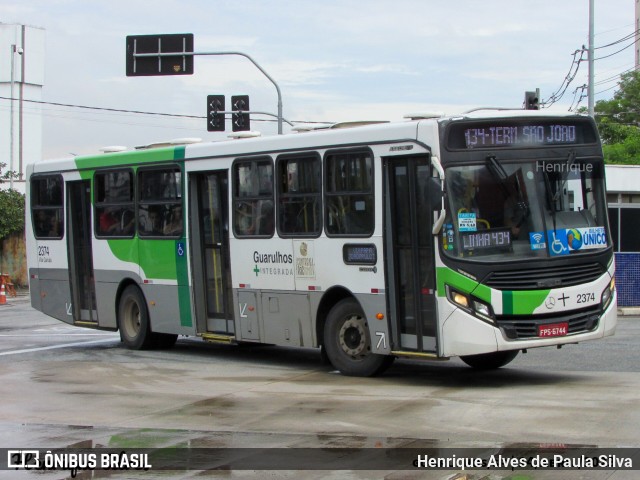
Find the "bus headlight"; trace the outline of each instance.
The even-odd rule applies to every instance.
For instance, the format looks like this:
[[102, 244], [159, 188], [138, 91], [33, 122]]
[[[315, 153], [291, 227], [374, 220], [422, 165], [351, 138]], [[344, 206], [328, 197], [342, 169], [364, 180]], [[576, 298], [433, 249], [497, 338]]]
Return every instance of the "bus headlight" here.
[[468, 295], [460, 292], [456, 290], [448, 285], [446, 285], [446, 289], [447, 295], [450, 301], [456, 305], [466, 310], [470, 310], [470, 300]]
[[615, 291], [615, 278], [613, 278], [610, 283], [604, 290], [602, 293], [601, 297], [601, 301], [602, 309], [605, 310], [608, 306], [613, 296], [613, 292]]
[[458, 292], [452, 292], [452, 301], [462, 307], [467, 308], [469, 307], [469, 300], [467, 296]]
[[474, 309], [476, 313], [481, 314], [487, 317], [491, 317], [489, 306], [483, 303], [474, 300], [473, 303], [473, 309]]
[[447, 291], [449, 300], [457, 306], [479, 318], [492, 324], [495, 324], [491, 307], [487, 304], [474, 297], [464, 293], [462, 293], [447, 285]]

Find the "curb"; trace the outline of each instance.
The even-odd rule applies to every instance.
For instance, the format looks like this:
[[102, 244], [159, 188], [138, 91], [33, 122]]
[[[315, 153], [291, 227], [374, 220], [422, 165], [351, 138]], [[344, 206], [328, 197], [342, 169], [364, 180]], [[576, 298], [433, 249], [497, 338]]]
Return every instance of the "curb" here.
[[623, 316], [640, 316], [640, 307], [621, 307], [623, 308], [618, 308], [618, 315]]

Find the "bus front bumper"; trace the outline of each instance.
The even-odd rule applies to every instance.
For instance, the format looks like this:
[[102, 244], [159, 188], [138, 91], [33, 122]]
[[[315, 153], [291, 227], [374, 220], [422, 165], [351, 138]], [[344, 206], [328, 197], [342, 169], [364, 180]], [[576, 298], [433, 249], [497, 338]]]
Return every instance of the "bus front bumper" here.
[[[508, 338], [504, 329], [495, 324], [488, 323], [460, 309], [455, 309], [441, 325], [441, 348], [439, 355], [443, 357], [448, 357], [488, 353], [497, 351], [518, 350], [583, 342], [602, 338], [614, 334], [617, 323], [617, 292], [613, 291], [614, 296], [605, 310], [601, 314], [597, 322], [597, 326], [591, 330], [550, 337]], [[531, 316], [533, 323], [537, 321], [536, 316]], [[553, 322], [553, 320], [545, 319], [545, 323]]]

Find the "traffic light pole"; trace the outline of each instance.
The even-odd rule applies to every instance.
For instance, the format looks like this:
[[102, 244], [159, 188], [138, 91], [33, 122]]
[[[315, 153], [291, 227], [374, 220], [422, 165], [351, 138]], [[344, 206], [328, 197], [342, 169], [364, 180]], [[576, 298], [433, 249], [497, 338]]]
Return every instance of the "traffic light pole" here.
[[[269, 116], [277, 118], [281, 118], [283, 123], [286, 123], [292, 127], [294, 127], [294, 124], [286, 119], [282, 117], [278, 117], [278, 115], [268, 112], [260, 111], [248, 110], [246, 111], [241, 111], [243, 112], [241, 113], [262, 115]], [[231, 114], [236, 114], [241, 112], [237, 111], [224, 111], [220, 110], [222, 111], [217, 111], [216, 113], [228, 115]]]
[[283, 134], [283, 108], [281, 91], [278, 85], [270, 75], [250, 56], [242, 52], [232, 51], [227, 52], [182, 52], [160, 53], [133, 53], [133, 58], [150, 57], [174, 57], [178, 55], [185, 56], [205, 55], [208, 56], [235, 55], [241, 56], [246, 58], [254, 64], [271, 83], [275, 86], [278, 99], [277, 108], [278, 130], [278, 134]]

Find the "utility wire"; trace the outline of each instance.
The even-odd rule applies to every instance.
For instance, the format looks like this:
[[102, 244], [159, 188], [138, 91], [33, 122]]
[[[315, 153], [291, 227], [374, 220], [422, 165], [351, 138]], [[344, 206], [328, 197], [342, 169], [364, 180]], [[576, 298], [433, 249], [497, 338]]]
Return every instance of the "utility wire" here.
[[[175, 114], [159, 112], [153, 112], [92, 106], [41, 101], [36, 100], [22, 99], [23, 102], [27, 102], [46, 105], [101, 111], [132, 114], [149, 115], [176, 118], [201, 119], [206, 119], [206, 116], [182, 114]], [[580, 64], [583, 60], [584, 54], [587, 50], [585, 46], [580, 49], [574, 51], [572, 61], [568, 72], [560, 86], [547, 100], [541, 102], [541, 108], [547, 108], [560, 100], [564, 95], [577, 74]], [[597, 50], [610, 47], [621, 43], [632, 38], [640, 33], [639, 29], [611, 43], [593, 48]], [[618, 54], [634, 45], [637, 41], [635, 40], [616, 52], [594, 59], [594, 61], [608, 58]], [[292, 123], [305, 124], [330, 124], [336, 122], [322, 121], [301, 121], [292, 120]], [[634, 69], [630, 68], [616, 76], [600, 81], [594, 85], [607, 83], [617, 77]], [[258, 119], [251, 119], [258, 122], [276, 122], [276, 119]], [[580, 89], [584, 92], [585, 86], [577, 87], [574, 91], [574, 101], [576, 92]], [[11, 97], [0, 96], [0, 99], [12, 100]], [[598, 92], [598, 94], [616, 87], [615, 86]], [[584, 95], [581, 95], [576, 108], [582, 99]], [[576, 59], [577, 53], [580, 53], [580, 58]]]
[[[560, 100], [564, 95], [568, 87], [574, 79], [583, 60], [584, 54], [587, 50], [583, 44], [582, 49], [576, 50], [573, 54], [573, 58], [568, 73], [563, 80], [559, 88], [546, 100], [541, 102], [541, 108], [547, 108]], [[602, 45], [594, 48], [594, 50], [598, 50], [614, 46], [633, 38], [632, 42], [616, 52], [594, 59], [594, 61], [609, 58], [618, 54], [638, 43], [635, 38], [640, 33], [639, 29], [623, 37], [608, 44]], [[574, 97], [568, 110], [577, 109], [580, 103], [586, 96], [584, 92], [588, 87], [584, 85], [574, 90]], [[606, 78], [593, 85], [602, 85], [614, 80], [625, 73], [635, 69], [631, 68], [613, 77]], [[614, 86], [596, 93], [602, 93], [617, 87]], [[581, 90], [580, 98], [576, 101], [578, 90]], [[576, 59], [577, 53], [580, 53], [580, 58]]]
[[605, 48], [616, 45], [630, 39], [634, 37], [640, 33], [640, 30], [636, 30], [630, 34], [615, 41], [606, 45], [603, 45], [598, 47], [594, 47], [594, 50]]
[[[574, 91], [574, 96], [571, 104], [568, 110], [569, 111], [574, 111], [578, 109], [580, 104], [585, 97], [586, 99], [586, 95], [585, 92], [588, 88], [589, 87], [585, 84], [581, 85], [583, 86], [576, 87]], [[580, 89], [580, 95], [578, 99], [578, 92]]]
[[[583, 57], [586, 50], [584, 46], [582, 47], [584, 48], [574, 51], [572, 61], [568, 72], [559, 88], [545, 101], [542, 102], [542, 107], [546, 109], [561, 99], [564, 95], [568, 87], [575, 77], [579, 69], [580, 64], [583, 60]], [[578, 53], [580, 53], [580, 58], [576, 60]]]
[[629, 44], [621, 49], [615, 52], [605, 56], [597, 58], [594, 58], [594, 61], [600, 60], [611, 57], [635, 45], [636, 41], [635, 40]]
[[[135, 110], [121, 109], [72, 104], [25, 99], [21, 100], [25, 102], [64, 107], [110, 112], [148, 115], [177, 118], [200, 119], [206, 119], [206, 116], [182, 114], [176, 114], [157, 112], [152, 112]], [[307, 124], [331, 124], [337, 122], [325, 121], [315, 121], [302, 120], [298, 121], [292, 121], [292, 123]], [[277, 122], [277, 119], [252, 119], [252, 121], [267, 122]], [[12, 100], [11, 97], [0, 96], [0, 99], [8, 100]], [[13, 98], [13, 100], [20, 100], [17, 98]]]
[[597, 95], [613, 89], [618, 87], [618, 85], [615, 85], [605, 89], [598, 92], [595, 92], [594, 95]]
[[618, 74], [599, 81], [594, 83], [594, 85], [600, 85], [608, 83], [612, 81], [619, 80], [620, 76], [635, 70], [635, 67], [632, 67]]

